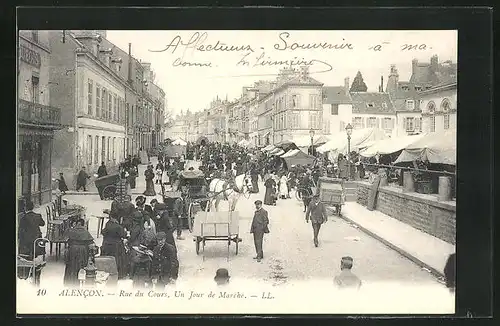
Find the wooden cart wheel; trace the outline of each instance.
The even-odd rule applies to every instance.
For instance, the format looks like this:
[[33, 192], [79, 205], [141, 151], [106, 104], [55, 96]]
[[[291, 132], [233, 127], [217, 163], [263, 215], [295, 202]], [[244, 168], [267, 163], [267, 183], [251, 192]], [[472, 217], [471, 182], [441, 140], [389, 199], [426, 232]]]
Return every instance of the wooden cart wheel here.
[[198, 255], [200, 251], [200, 241], [201, 241], [200, 237], [197, 236], [195, 240], [196, 244], [196, 254]]
[[117, 188], [113, 185], [108, 185], [103, 189], [102, 194], [104, 200], [113, 200], [115, 196]]

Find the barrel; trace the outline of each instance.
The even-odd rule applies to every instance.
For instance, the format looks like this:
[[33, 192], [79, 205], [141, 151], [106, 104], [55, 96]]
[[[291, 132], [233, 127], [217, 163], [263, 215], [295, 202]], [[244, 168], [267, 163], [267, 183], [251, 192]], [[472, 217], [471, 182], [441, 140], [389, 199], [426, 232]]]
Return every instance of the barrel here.
[[452, 182], [451, 177], [447, 176], [440, 176], [439, 178], [438, 193], [438, 200], [441, 201], [450, 201], [452, 197]]
[[378, 171], [378, 175], [381, 177], [379, 186], [381, 187], [389, 185], [388, 184], [388, 182], [387, 169], [383, 168], [379, 168]]
[[410, 171], [404, 171], [403, 174], [403, 192], [415, 192], [415, 187], [413, 177]]

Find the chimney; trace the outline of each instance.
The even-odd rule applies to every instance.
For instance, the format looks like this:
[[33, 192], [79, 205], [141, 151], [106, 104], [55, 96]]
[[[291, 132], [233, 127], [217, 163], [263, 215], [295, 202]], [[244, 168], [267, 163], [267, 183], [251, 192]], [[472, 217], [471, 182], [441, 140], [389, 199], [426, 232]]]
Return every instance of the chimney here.
[[433, 55], [430, 60], [431, 69], [435, 72], [438, 70], [438, 57], [437, 55]]
[[346, 94], [350, 93], [349, 92], [350, 85], [349, 81], [349, 77], [346, 77], [344, 80], [344, 86]]
[[416, 73], [417, 65], [418, 65], [418, 61], [417, 59], [413, 59], [412, 62], [412, 75]]
[[132, 62], [131, 47], [131, 43], [129, 43], [128, 46], [129, 46], [128, 55], [128, 82], [132, 83]]

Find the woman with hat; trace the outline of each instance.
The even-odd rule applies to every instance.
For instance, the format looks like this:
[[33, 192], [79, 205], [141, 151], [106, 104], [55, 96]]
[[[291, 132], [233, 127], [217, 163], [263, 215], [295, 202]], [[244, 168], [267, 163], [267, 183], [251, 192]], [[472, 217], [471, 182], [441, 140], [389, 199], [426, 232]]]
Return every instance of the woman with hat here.
[[76, 223], [75, 227], [69, 228], [65, 235], [67, 239], [68, 248], [64, 255], [65, 260], [64, 285], [67, 286], [74, 286], [79, 284], [78, 275], [79, 271], [87, 265], [90, 251], [93, 250], [94, 244], [94, 239], [85, 226], [85, 222], [83, 219], [79, 219]]
[[146, 189], [143, 194], [146, 196], [155, 196], [156, 194], [154, 187], [154, 183], [153, 181], [155, 177], [155, 174], [153, 170], [153, 166], [152, 165], [148, 165], [148, 167], [144, 173], [146, 182]]
[[214, 279], [217, 285], [221, 286], [222, 285], [226, 285], [229, 283], [230, 277], [227, 269], [223, 268], [219, 268], [216, 272]]
[[119, 279], [123, 279], [127, 275], [126, 262], [126, 257], [124, 241], [127, 237], [127, 234], [125, 230], [118, 222], [115, 218], [110, 215], [110, 218], [101, 232], [103, 236], [103, 240], [101, 248], [101, 256], [110, 256], [115, 257]]

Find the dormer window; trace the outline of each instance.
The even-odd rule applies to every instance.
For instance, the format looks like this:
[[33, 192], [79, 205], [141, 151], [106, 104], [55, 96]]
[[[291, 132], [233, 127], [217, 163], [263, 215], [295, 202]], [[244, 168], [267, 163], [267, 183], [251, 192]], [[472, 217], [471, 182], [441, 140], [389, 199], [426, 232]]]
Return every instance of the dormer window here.
[[411, 110], [411, 111], [415, 109], [415, 102], [412, 100], [407, 100], [406, 103], [407, 110]]
[[374, 107], [374, 103], [367, 103], [367, 107], [369, 108], [373, 108]]

